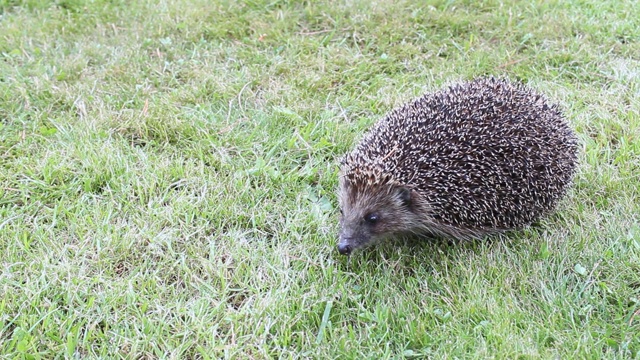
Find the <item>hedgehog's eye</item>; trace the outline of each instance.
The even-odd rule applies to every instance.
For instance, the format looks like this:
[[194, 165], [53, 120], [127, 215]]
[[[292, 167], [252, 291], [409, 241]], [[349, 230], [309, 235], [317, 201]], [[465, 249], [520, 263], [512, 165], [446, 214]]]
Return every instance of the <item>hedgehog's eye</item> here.
[[364, 216], [365, 223], [366, 222], [370, 224], [373, 225], [377, 223], [379, 219], [379, 215], [376, 213], [370, 213]]
[[341, 215], [344, 215], [343, 209], [341, 208], [339, 208], [339, 211]]

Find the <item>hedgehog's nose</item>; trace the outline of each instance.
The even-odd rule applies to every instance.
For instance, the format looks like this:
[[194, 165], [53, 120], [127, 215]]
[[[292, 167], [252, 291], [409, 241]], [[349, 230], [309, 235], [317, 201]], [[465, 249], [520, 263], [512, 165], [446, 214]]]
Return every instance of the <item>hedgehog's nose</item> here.
[[339, 243], [337, 249], [338, 247], [338, 252], [343, 255], [350, 255], [353, 249], [352, 246], [346, 243]]

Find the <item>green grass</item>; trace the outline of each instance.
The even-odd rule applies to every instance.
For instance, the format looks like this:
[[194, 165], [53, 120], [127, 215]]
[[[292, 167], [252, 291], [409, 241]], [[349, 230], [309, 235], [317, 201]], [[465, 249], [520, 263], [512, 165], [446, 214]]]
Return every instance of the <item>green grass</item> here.
[[[6, 358], [317, 358], [374, 359], [397, 358], [640, 358], [640, 6], [637, 1], [409, 1], [234, 1], [0, 0], [0, 352]], [[534, 227], [489, 241], [457, 245], [400, 241], [360, 252], [347, 261], [335, 252], [337, 161], [380, 116], [403, 102], [451, 82], [486, 74], [505, 76], [525, 82], [559, 102], [583, 143], [575, 185], [556, 213]]]

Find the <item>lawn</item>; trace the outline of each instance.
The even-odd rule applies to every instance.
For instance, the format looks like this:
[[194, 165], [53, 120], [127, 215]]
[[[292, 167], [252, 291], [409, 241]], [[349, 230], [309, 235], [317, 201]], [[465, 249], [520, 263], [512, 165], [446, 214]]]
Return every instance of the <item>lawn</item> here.
[[[640, 359], [640, 4], [636, 1], [423, 1], [165, 0], [0, 0], [0, 329], [0, 354], [5, 358], [41, 359], [64, 358], [201, 358], [264, 359], [277, 358], [352, 359], [477, 358]], [[344, 257], [337, 254], [337, 161], [378, 118], [404, 102], [448, 84], [482, 75], [506, 76], [531, 86], [560, 104], [581, 141], [580, 166], [574, 185], [555, 213], [530, 228], [480, 241], [456, 244], [401, 239]]]

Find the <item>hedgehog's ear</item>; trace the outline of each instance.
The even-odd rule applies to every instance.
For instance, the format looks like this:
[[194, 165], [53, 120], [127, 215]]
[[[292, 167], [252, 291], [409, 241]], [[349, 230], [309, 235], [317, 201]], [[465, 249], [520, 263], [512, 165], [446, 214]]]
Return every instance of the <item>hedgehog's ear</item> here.
[[405, 187], [398, 187], [396, 191], [397, 191], [399, 198], [405, 206], [409, 207], [411, 203], [411, 191], [409, 188]]

